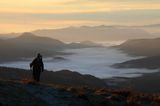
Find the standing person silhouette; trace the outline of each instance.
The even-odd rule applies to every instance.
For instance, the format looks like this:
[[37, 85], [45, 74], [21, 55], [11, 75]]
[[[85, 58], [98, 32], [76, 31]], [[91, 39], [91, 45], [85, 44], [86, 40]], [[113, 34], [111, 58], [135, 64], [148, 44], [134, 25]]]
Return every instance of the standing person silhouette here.
[[41, 81], [40, 80], [40, 76], [41, 72], [45, 71], [44, 70], [44, 66], [42, 58], [42, 55], [39, 53], [38, 53], [36, 58], [30, 63], [30, 68], [32, 68], [33, 74], [33, 79], [37, 82]]

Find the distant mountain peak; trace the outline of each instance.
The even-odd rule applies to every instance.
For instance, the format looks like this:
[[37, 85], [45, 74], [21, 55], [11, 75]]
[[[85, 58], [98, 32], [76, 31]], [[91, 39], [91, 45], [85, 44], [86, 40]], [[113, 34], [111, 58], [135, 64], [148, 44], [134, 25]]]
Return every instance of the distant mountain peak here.
[[37, 36], [29, 32], [25, 32], [21, 34], [18, 38], [30, 38], [37, 37]]

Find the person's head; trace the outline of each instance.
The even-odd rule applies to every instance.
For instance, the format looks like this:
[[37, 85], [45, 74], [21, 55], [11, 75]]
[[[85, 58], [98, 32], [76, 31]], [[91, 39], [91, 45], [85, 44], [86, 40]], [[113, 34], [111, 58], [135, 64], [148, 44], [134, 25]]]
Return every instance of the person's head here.
[[39, 52], [37, 55], [37, 58], [42, 58], [42, 56]]

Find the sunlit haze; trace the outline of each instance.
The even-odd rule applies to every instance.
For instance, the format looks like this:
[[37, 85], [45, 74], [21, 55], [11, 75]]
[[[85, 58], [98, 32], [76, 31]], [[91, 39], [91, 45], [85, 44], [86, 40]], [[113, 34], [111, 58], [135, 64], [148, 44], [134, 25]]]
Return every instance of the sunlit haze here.
[[105, 24], [103, 25], [144, 25], [158, 23], [160, 22], [160, 1], [158, 0], [1, 0], [0, 3], [0, 33], [16, 32], [31, 31], [36, 29], [57, 28], [72, 26], [77, 26], [88, 25], [92, 26]]

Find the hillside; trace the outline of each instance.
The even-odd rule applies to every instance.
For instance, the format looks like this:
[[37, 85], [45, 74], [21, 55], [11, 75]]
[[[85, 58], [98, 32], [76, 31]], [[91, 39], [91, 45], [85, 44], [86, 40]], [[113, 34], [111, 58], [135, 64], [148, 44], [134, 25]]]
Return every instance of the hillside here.
[[114, 106], [118, 105], [122, 106], [127, 105], [153, 105], [157, 106], [160, 102], [159, 95], [150, 95], [138, 93], [136, 93], [124, 90], [118, 90], [100, 89], [84, 88], [86, 87], [76, 88], [72, 87], [68, 88], [64, 88], [62, 87], [57, 88], [50, 86], [39, 84], [26, 84], [9, 81], [0, 81], [0, 86], [1, 84], [0, 91], [1, 91], [0, 96], [0, 104], [3, 106], [7, 106], [5, 105], [12, 106], [109, 106]]
[[150, 57], [147, 57], [139, 59], [132, 60], [120, 63], [114, 64], [113, 67], [120, 68], [139, 68], [154, 69], [160, 69], [160, 56], [154, 56]]
[[[81, 75], [77, 73], [65, 70], [58, 72], [44, 72], [42, 75], [44, 74], [40, 83], [36, 83], [31, 80], [28, 75], [29, 75], [30, 71], [26, 70], [10, 68], [1, 67], [0, 70], [0, 86], [0, 105], [5, 106], [109, 106], [114, 106], [121, 105], [119, 106], [130, 105], [158, 105], [160, 102], [160, 95], [158, 94], [149, 94], [139, 93], [125, 89], [125, 90], [120, 89], [116, 89], [116, 90], [106, 88], [106, 87], [103, 83], [103, 81], [99, 79], [89, 75]], [[52, 78], [53, 80], [50, 79]]]
[[66, 44], [58, 40], [47, 37], [43, 37], [37, 36], [31, 33], [28, 33], [26, 32], [15, 38], [5, 39], [0, 39], [0, 50], [1, 50], [0, 54], [0, 58], [1, 58], [0, 62], [4, 62], [20, 60], [23, 58], [30, 58], [34, 56], [38, 53], [40, 53], [44, 55], [46, 57], [51, 57], [51, 56], [67, 54], [68, 53], [60, 52], [65, 49], [80, 48], [93, 47], [97, 47], [94, 45], [90, 45], [78, 43], [72, 44]]
[[157, 38], [153, 39], [141, 39], [129, 40], [120, 45], [114, 47], [117, 48], [120, 50], [121, 50], [126, 53], [133, 56], [146, 56], [143, 58], [130, 60], [125, 62], [118, 63], [113, 65], [112, 66], [116, 68], [139, 68], [152, 69], [156, 69], [160, 68], [160, 38]]
[[114, 46], [117, 48], [131, 55], [146, 56], [151, 56], [160, 55], [160, 38], [156, 38], [154, 39], [141, 39], [129, 40], [118, 46]]
[[81, 44], [90, 46], [101, 47], [102, 47], [102, 45], [91, 41], [83, 41], [79, 43]]
[[[98, 87], [106, 87], [106, 84], [101, 80], [93, 76], [89, 75], [83, 75], [76, 72], [74, 72], [67, 70], [63, 70], [55, 72], [51, 71], [45, 71], [42, 73], [41, 80], [42, 83], [51, 84], [66, 86], [75, 86], [79, 87], [81, 86]], [[24, 79], [31, 80], [32, 78], [32, 74], [31, 70], [18, 69], [14, 68], [0, 67], [0, 79], [8, 80], [12, 80], [19, 81]]]
[[0, 57], [2, 62], [7, 61], [18, 60], [24, 57], [34, 57], [32, 56], [39, 52], [45, 55], [45, 56], [49, 56], [57, 54], [61, 54], [60, 53], [56, 51], [63, 49], [62, 48], [65, 44], [63, 42], [53, 39], [45, 37], [39, 37], [30, 33], [23, 33], [21, 36], [14, 38], [3, 40], [0, 43], [0, 48], [1, 52], [0, 53]]

